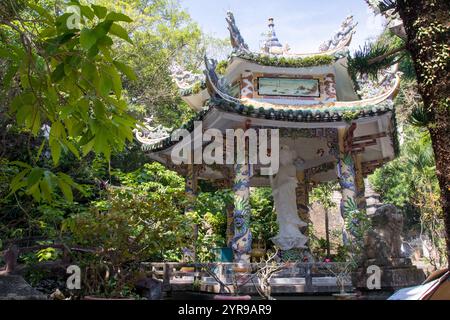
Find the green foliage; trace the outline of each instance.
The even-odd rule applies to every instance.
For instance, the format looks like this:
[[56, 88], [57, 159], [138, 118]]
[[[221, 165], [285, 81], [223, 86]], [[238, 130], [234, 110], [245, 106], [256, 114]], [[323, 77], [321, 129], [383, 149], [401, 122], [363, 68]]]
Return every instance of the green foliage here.
[[187, 70], [198, 71], [209, 43], [207, 38], [203, 35], [199, 27], [181, 7], [177, 1], [169, 0], [161, 0], [144, 2], [133, 0], [121, 0], [117, 1], [97, 0], [96, 2], [114, 11], [123, 12], [134, 21], [123, 26], [134, 41], [134, 46], [123, 40], [118, 43], [117, 49], [122, 61], [127, 61], [128, 65], [136, 72], [137, 81], [122, 81], [128, 97], [131, 97], [129, 104], [134, 116], [140, 119], [152, 115], [156, 124], [162, 124], [168, 127], [179, 127], [191, 117], [192, 111], [182, 100], [176, 86], [172, 80], [170, 68], [175, 61]]
[[420, 104], [412, 109], [411, 113], [409, 116], [409, 122], [413, 125], [417, 127], [419, 127], [426, 128], [431, 122], [431, 116], [428, 111], [424, 108], [423, 104]]
[[[55, 167], [59, 166], [62, 154], [69, 153], [78, 158], [85, 156], [92, 150], [109, 158], [112, 152], [122, 150], [126, 142], [133, 139], [132, 131], [136, 121], [127, 112], [127, 104], [122, 94], [122, 81], [120, 73], [133, 77], [133, 71], [124, 64], [113, 57], [113, 35], [130, 41], [127, 34], [117, 21], [128, 22], [132, 20], [121, 13], [109, 12], [96, 6], [80, 6], [76, 0], [71, 3], [81, 8], [80, 26], [72, 27], [73, 14], [65, 13], [68, 5], [53, 1], [39, 2], [24, 1], [20, 8], [11, 3], [14, 14], [7, 16], [3, 11], [0, 29], [5, 37], [0, 45], [1, 59], [6, 63], [7, 71], [3, 80], [11, 99], [9, 107], [10, 116], [15, 117], [17, 125], [33, 137], [38, 137], [44, 124], [49, 126], [48, 139], [44, 140], [29, 164], [14, 163], [24, 169], [16, 175], [11, 184], [12, 194], [23, 188], [38, 202], [42, 200], [49, 202], [53, 200], [53, 192], [57, 186], [69, 202], [73, 199], [72, 188], [78, 188], [71, 178], [62, 172], [53, 173], [48, 169], [35, 166], [45, 148], [49, 150]], [[51, 10], [54, 5], [59, 10]]]
[[189, 227], [189, 220], [181, 214], [184, 209], [184, 184], [182, 179], [174, 173], [166, 170], [159, 164], [146, 164], [143, 169], [127, 174], [115, 170], [114, 174], [120, 182], [120, 187], [110, 186], [106, 191], [107, 199], [93, 202], [93, 211], [81, 213], [64, 221], [64, 227], [71, 232], [75, 243], [83, 245], [93, 245], [113, 249], [122, 260], [133, 259], [141, 259], [151, 261], [155, 259], [164, 259], [164, 252], [173, 248], [181, 248], [191, 234]]
[[448, 35], [450, 31], [450, 26], [448, 25], [442, 24], [437, 21], [431, 21], [423, 19], [416, 20], [417, 32], [415, 40], [422, 49], [419, 54], [417, 61], [419, 73], [418, 76], [421, 83], [425, 86], [431, 86], [437, 84], [441, 79], [445, 79], [450, 66], [450, 46], [448, 43]]
[[377, 190], [381, 192], [385, 201], [393, 204], [401, 208], [406, 206], [414, 196], [418, 182], [427, 180], [431, 181], [436, 178], [430, 169], [434, 169], [434, 160], [432, 154], [432, 150], [428, 135], [423, 131], [409, 127], [404, 135], [407, 140], [402, 147], [402, 151], [400, 157], [389, 163], [381, 169], [377, 170], [371, 178], [371, 182]]
[[330, 210], [336, 206], [335, 202], [333, 200], [333, 192], [337, 190], [338, 190], [338, 186], [336, 182], [326, 182], [328, 183], [323, 183], [313, 189], [310, 195], [310, 201], [313, 202], [319, 202], [326, 210]]
[[317, 237], [317, 233], [314, 230], [313, 226], [308, 226], [308, 236], [309, 240], [308, 243], [312, 254], [317, 261], [324, 261], [328, 259], [333, 262], [347, 262], [351, 259], [351, 255], [354, 254], [351, 247], [342, 244], [342, 232], [339, 230], [334, 230], [330, 235], [330, 251], [331, 255], [327, 257], [327, 243], [326, 239], [320, 238]]
[[343, 117], [342, 117], [345, 122], [350, 123], [355, 120], [359, 118], [360, 114], [360, 112], [358, 111], [353, 111], [355, 112], [350, 111], [346, 111], [343, 113]]
[[420, 214], [421, 210], [417, 205], [418, 198], [421, 190], [426, 191], [430, 191], [438, 196], [439, 188], [437, 178], [435, 174], [435, 167], [434, 156], [429, 135], [420, 129], [412, 127], [407, 127], [404, 135], [406, 139], [402, 147], [401, 153], [399, 157], [385, 166], [381, 169], [377, 170], [371, 178], [371, 182], [374, 186], [382, 195], [384, 202], [391, 203], [404, 210], [408, 219], [408, 227], [419, 228]]
[[[215, 258], [213, 249], [217, 248], [226, 247], [226, 229], [227, 223], [226, 219], [227, 215], [227, 208], [233, 201], [232, 192], [225, 190], [224, 191], [202, 192], [197, 197], [194, 211], [187, 213], [188, 217], [192, 223], [198, 226], [198, 237], [195, 243], [198, 262], [209, 262], [214, 261]], [[184, 247], [191, 249], [187, 246]]]
[[10, 185], [11, 191], [9, 196], [21, 189], [25, 189], [25, 194], [32, 196], [36, 202], [44, 201], [48, 203], [52, 202], [54, 198], [54, 191], [57, 186], [68, 202], [73, 202], [73, 195], [72, 188], [78, 189], [79, 191], [84, 192], [81, 186], [73, 181], [71, 177], [61, 172], [55, 174], [49, 170], [38, 167], [32, 167], [24, 163], [16, 161], [11, 163], [10, 164], [21, 168], [19, 173], [13, 178]]
[[434, 154], [429, 133], [412, 126], [407, 126], [404, 134], [405, 140], [399, 157], [382, 168], [377, 170], [370, 179], [375, 188], [381, 195], [384, 202], [394, 204], [404, 212], [406, 218], [405, 229], [411, 236], [420, 234], [428, 236], [439, 253], [438, 261], [434, 262], [437, 266], [445, 264], [445, 234], [443, 220], [443, 211], [440, 202], [440, 192], [438, 180], [436, 176]]
[[334, 62], [335, 58], [331, 56], [325, 55], [314, 56], [301, 58], [291, 58], [270, 56], [261, 54], [243, 53], [238, 53], [237, 57], [248, 60], [256, 62], [256, 63], [268, 66], [287, 67], [297, 68], [319, 66], [324, 65], [328, 65]]
[[[197, 71], [209, 46], [222, 49], [222, 43], [202, 34], [199, 27], [174, 0], [162, 0], [143, 2], [134, 0], [82, 2], [79, 29], [69, 29], [66, 22], [74, 16], [66, 12], [68, 5], [78, 3], [52, 0], [2, 1], [0, 9], [0, 127], [2, 134], [0, 165], [0, 244], [12, 239], [35, 238], [48, 240], [38, 244], [45, 246], [55, 242], [84, 249], [84, 253], [70, 252], [71, 261], [83, 268], [85, 293], [113, 296], [133, 295], [132, 277], [141, 261], [180, 261], [182, 248], [194, 246], [193, 232], [195, 223], [199, 225], [197, 244], [201, 261], [210, 261], [212, 251], [208, 248], [225, 246], [226, 208], [233, 201], [230, 192], [212, 191], [200, 195], [196, 216], [183, 216], [186, 203], [184, 178], [158, 164], [146, 164], [148, 160], [138, 143], [132, 140], [132, 131], [137, 120], [154, 114], [155, 123], [175, 128], [191, 117], [192, 112], [182, 101], [170, 75], [169, 67], [175, 61], [187, 69]], [[20, 262], [30, 267], [62, 257], [58, 250], [45, 249], [20, 256]], [[27, 278], [36, 283], [49, 276], [39, 268], [30, 268]]]
[[229, 61], [227, 60], [220, 60], [222, 61], [218, 62], [216, 69], [217, 74], [221, 75], [225, 75], [227, 69], [229, 65]]
[[53, 261], [57, 259], [58, 255], [57, 250], [53, 248], [44, 248], [46, 249], [39, 250], [35, 257], [37, 257], [39, 262], [48, 261]]
[[361, 48], [353, 54], [353, 56], [348, 55], [348, 70], [354, 81], [357, 77], [357, 74], [362, 74], [369, 75], [372, 79], [377, 79], [379, 71], [393, 65], [399, 61], [399, 56], [402, 52], [398, 50], [402, 47], [399, 44], [380, 40], [373, 43], [367, 43]]
[[254, 239], [262, 239], [266, 244], [266, 248], [272, 245], [270, 239], [276, 236], [278, 232], [278, 226], [275, 214], [271, 188], [257, 188], [252, 190], [250, 198], [251, 214], [252, 214], [250, 228], [253, 235]]

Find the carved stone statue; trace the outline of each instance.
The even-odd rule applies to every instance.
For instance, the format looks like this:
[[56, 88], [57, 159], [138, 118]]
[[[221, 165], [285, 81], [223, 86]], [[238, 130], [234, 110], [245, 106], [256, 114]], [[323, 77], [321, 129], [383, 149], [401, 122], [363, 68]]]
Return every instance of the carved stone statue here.
[[240, 31], [237, 26], [235, 20], [233, 13], [229, 11], [228, 10], [226, 20], [228, 24], [228, 29], [230, 33], [230, 36], [231, 44], [235, 52], [236, 51], [249, 52], [249, 48], [248, 46], [241, 35]]
[[403, 217], [401, 213], [399, 213], [396, 207], [392, 205], [384, 205], [377, 210], [376, 212], [371, 218], [373, 229], [367, 233], [364, 241], [365, 247], [364, 254], [366, 260], [374, 260], [375, 263], [381, 266], [392, 265], [394, 261], [402, 258], [401, 249], [402, 242], [401, 235], [403, 227]]
[[17, 259], [19, 255], [19, 249], [15, 246], [11, 246], [10, 248], [4, 251], [4, 254], [3, 259], [5, 263], [5, 267], [4, 270], [0, 269], [0, 276], [3, 275], [7, 275], [13, 273], [14, 273], [15, 269], [17, 265]]
[[364, 239], [364, 250], [362, 256], [361, 267], [352, 275], [353, 285], [361, 291], [366, 291], [369, 278], [368, 269], [369, 266], [378, 266], [381, 270], [380, 289], [384, 291], [393, 291], [407, 287], [415, 286], [421, 283], [425, 280], [425, 275], [423, 271], [412, 264], [410, 259], [403, 257], [401, 251], [401, 233], [403, 226], [403, 216], [394, 205], [385, 205], [377, 209], [374, 215], [370, 216], [372, 222], [373, 230], [369, 231]]
[[299, 218], [297, 207], [296, 190], [298, 182], [297, 177], [297, 170], [294, 164], [296, 156], [295, 151], [290, 150], [289, 146], [281, 146], [280, 151], [280, 168], [277, 175], [272, 179], [272, 189], [279, 228], [279, 234], [271, 240], [282, 250], [285, 251], [297, 248], [304, 249], [308, 240], [306, 236], [301, 233], [300, 228], [307, 226], [307, 224]]

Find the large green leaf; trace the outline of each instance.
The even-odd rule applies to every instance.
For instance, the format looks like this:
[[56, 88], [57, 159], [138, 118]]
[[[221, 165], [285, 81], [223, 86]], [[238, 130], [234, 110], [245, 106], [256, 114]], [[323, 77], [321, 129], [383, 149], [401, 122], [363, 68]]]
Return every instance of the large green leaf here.
[[73, 202], [73, 194], [72, 189], [66, 182], [61, 179], [59, 179], [58, 178], [57, 183], [64, 196], [68, 202]]
[[50, 148], [53, 161], [53, 162], [56, 167], [59, 163], [59, 162], [61, 155], [62, 149], [59, 140], [55, 139], [51, 139], [50, 142]]
[[38, 5], [30, 2], [29, 4], [28, 2], [28, 6], [38, 13], [41, 17], [44, 17], [46, 22], [48, 25], [52, 25], [55, 21], [54, 17], [49, 13], [49, 11], [41, 6]]
[[91, 6], [95, 14], [99, 19], [103, 19], [106, 16], [107, 12], [107, 8], [102, 6], [94, 5], [95, 4], [91, 5]]
[[96, 42], [97, 41], [97, 37], [95, 32], [91, 29], [87, 28], [83, 28], [81, 31], [80, 36], [80, 44], [83, 48], [87, 50], [91, 49]]
[[27, 186], [27, 181], [23, 179], [27, 176], [31, 169], [29, 168], [27, 168], [23, 170], [14, 177], [10, 184], [10, 187], [11, 193], [15, 193], [18, 190], [26, 186]]
[[125, 75], [131, 80], [136, 81], [137, 79], [137, 77], [133, 69], [125, 64], [121, 62], [117, 61], [115, 61], [113, 62], [117, 69]]
[[105, 20], [120, 21], [128, 22], [132, 22], [133, 21], [131, 18], [124, 14], [115, 12], [111, 12], [106, 16]]
[[27, 184], [28, 188], [31, 188], [37, 184], [40, 180], [41, 179], [44, 172], [45, 171], [41, 168], [37, 168], [39, 167], [32, 169], [26, 180], [27, 180]]
[[113, 82], [109, 74], [105, 72], [102, 73], [102, 70], [100, 70], [101, 76], [100, 74], [99, 90], [101, 94], [101, 95], [105, 96], [109, 95], [111, 91], [113, 86]]
[[132, 40], [131, 40], [127, 31], [122, 27], [116, 23], [113, 23], [110, 28], [109, 33], [118, 37], [132, 44], [133, 44]]

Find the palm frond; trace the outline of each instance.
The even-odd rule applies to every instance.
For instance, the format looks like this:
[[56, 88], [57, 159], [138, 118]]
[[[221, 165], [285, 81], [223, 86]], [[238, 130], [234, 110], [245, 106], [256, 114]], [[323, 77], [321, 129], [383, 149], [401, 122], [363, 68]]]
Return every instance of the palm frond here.
[[419, 106], [414, 107], [410, 115], [408, 120], [413, 126], [420, 127], [427, 127], [428, 125], [431, 121], [431, 117], [428, 111], [422, 104], [418, 105]]
[[352, 55], [348, 57], [348, 69], [351, 75], [355, 77], [358, 74], [368, 74], [371, 78], [376, 79], [380, 70], [387, 68], [398, 62], [400, 53], [402, 48], [393, 48], [392, 45], [378, 42], [376, 43], [367, 43]]

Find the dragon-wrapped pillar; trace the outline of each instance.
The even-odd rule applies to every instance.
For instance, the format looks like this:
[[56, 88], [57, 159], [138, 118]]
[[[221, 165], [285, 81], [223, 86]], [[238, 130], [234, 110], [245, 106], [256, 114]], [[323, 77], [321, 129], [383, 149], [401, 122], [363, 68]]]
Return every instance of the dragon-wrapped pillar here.
[[337, 170], [342, 196], [340, 208], [341, 214], [344, 220], [345, 224], [343, 232], [343, 239], [345, 244], [349, 244], [350, 237], [356, 240], [359, 238], [358, 229], [359, 222], [358, 217], [359, 211], [357, 202], [356, 173], [355, 163], [351, 151], [346, 146], [346, 142], [349, 132], [349, 131], [343, 128], [339, 130], [339, 152]]
[[232, 242], [232, 246], [234, 254], [234, 260], [238, 263], [249, 263], [252, 246], [252, 235], [250, 229], [250, 220], [251, 214], [249, 198], [250, 198], [250, 165], [246, 164], [235, 164], [234, 169], [235, 174], [233, 187], [234, 193], [234, 237]]

